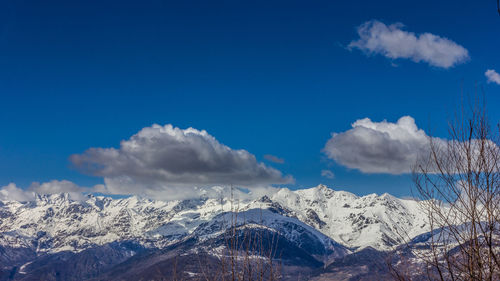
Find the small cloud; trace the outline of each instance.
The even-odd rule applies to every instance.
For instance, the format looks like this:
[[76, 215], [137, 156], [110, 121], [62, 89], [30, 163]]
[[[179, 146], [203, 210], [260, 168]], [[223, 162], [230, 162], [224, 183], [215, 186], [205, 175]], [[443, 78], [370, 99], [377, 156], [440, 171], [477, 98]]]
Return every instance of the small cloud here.
[[356, 48], [368, 54], [379, 54], [391, 59], [409, 59], [415, 62], [425, 62], [433, 66], [447, 69], [461, 63], [466, 62], [469, 58], [468, 51], [462, 46], [446, 38], [429, 33], [417, 34], [403, 30], [404, 25], [400, 23], [396, 23], [388, 25], [376, 20], [372, 20], [364, 23], [357, 28], [359, 39], [351, 42], [348, 46], [349, 50]]
[[269, 161], [272, 162], [280, 164], [283, 164], [285, 162], [283, 158], [280, 158], [276, 156], [268, 154], [264, 155], [264, 158]]
[[329, 170], [322, 170], [321, 172], [321, 176], [329, 179], [333, 179], [335, 176], [333, 172]]
[[496, 71], [492, 69], [488, 69], [485, 73], [486, 78], [487, 76], [487, 81], [488, 83], [492, 83], [492, 82], [497, 84], [500, 85], [500, 74], [496, 72]]

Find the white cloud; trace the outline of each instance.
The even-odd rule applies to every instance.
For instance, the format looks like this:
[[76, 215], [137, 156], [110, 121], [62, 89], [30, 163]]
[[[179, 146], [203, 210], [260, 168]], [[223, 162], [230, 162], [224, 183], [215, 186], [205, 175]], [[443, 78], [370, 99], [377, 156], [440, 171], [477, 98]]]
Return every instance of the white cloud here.
[[42, 183], [34, 182], [26, 189], [19, 188], [15, 183], [11, 183], [6, 186], [0, 188], [0, 201], [31, 201], [35, 200], [37, 194], [43, 195], [46, 194], [51, 194], [68, 193], [72, 200], [85, 200], [84, 192], [91, 192], [95, 191], [96, 187], [100, 187], [102, 185], [98, 185], [93, 188], [88, 188], [79, 186], [70, 181], [64, 180], [60, 181], [56, 180], [51, 180], [53, 181]]
[[351, 42], [348, 46], [349, 49], [357, 48], [368, 54], [379, 54], [391, 59], [410, 59], [415, 62], [425, 62], [433, 66], [444, 68], [449, 68], [466, 61], [469, 57], [467, 49], [460, 45], [446, 38], [429, 33], [417, 34], [403, 30], [404, 24], [398, 23], [387, 25], [375, 20], [371, 20], [364, 23], [357, 28], [360, 39]]
[[245, 150], [234, 150], [220, 143], [212, 136], [205, 131], [192, 128], [182, 129], [168, 125], [163, 126], [154, 125], [144, 128], [127, 140], [122, 141], [119, 148], [91, 148], [81, 154], [71, 155], [70, 160], [79, 170], [92, 175], [104, 177], [105, 185], [104, 191], [111, 194], [134, 194], [163, 199], [173, 199], [186, 198], [199, 196], [199, 190], [194, 187], [207, 187], [217, 185], [232, 185], [251, 188], [294, 182], [291, 176], [283, 176], [281, 172], [262, 163], [257, 161], [254, 155]]
[[19, 188], [13, 183], [11, 183], [6, 186], [3, 186], [0, 190], [0, 201], [21, 201], [21, 202], [34, 200], [35, 196], [34, 192], [24, 190], [20, 188]]
[[[368, 118], [358, 120], [352, 124], [353, 128], [341, 133], [333, 133], [323, 149], [324, 154], [339, 164], [352, 169], [356, 169], [364, 173], [376, 173], [399, 174], [410, 173], [413, 167], [418, 163], [426, 168], [427, 172], [434, 173], [439, 172], [432, 158], [429, 158], [431, 154], [431, 141], [438, 159], [443, 160], [439, 165], [449, 173], [456, 173], [462, 171], [463, 167], [468, 167], [470, 159], [472, 167], [479, 167], [476, 161], [482, 161], [481, 150], [498, 151], [500, 147], [494, 142], [490, 140], [484, 141], [473, 139], [466, 143], [438, 138], [429, 136], [415, 124], [415, 120], [409, 116], [403, 116], [395, 123], [385, 121], [379, 122], [374, 122]], [[459, 160], [465, 161], [463, 163], [455, 162]], [[454, 161], [446, 161], [446, 159], [454, 159]], [[471, 151], [463, 148], [468, 146]]]
[[57, 180], [52, 180], [52, 181], [41, 184], [37, 182], [32, 183], [28, 189], [28, 190], [37, 194], [51, 194], [68, 193], [71, 199], [76, 200], [84, 200], [85, 198], [82, 192], [89, 192], [93, 191], [93, 189], [81, 187], [70, 181], [64, 180], [59, 181]]
[[335, 176], [333, 172], [329, 170], [322, 170], [321, 172], [321, 176], [329, 179], [333, 179]]
[[488, 83], [490, 83], [492, 82], [497, 84], [500, 85], [500, 74], [496, 72], [496, 71], [492, 69], [488, 69], [485, 73], [485, 75], [487, 78]]
[[[113, 190], [108, 189], [106, 185], [99, 184], [90, 188], [79, 186], [70, 181], [64, 180], [51, 180], [53, 181], [42, 183], [34, 182], [27, 188], [20, 188], [14, 182], [0, 188], [0, 201], [12, 201], [27, 202], [36, 200], [37, 195], [46, 195], [67, 193], [70, 199], [77, 201], [83, 201], [87, 199], [86, 193], [91, 193], [114, 194]], [[204, 197], [215, 198], [226, 197], [232, 194], [235, 200], [256, 199], [266, 195], [271, 195], [278, 191], [279, 187], [267, 186], [257, 186], [249, 189], [227, 186], [210, 186], [206, 187], [198, 187], [184, 188], [174, 187], [162, 190], [146, 190], [141, 195], [149, 198], [171, 200], [194, 198]]]
[[385, 121], [379, 122], [374, 122], [367, 118], [359, 120], [352, 124], [352, 129], [341, 133], [333, 133], [331, 137], [326, 144], [323, 151], [329, 158], [334, 160], [341, 165], [367, 173], [381, 173], [398, 174], [409, 173], [412, 167], [416, 162], [418, 157], [428, 150], [429, 146], [429, 136], [422, 130], [417, 127], [413, 118], [409, 116], [403, 116], [395, 123]]

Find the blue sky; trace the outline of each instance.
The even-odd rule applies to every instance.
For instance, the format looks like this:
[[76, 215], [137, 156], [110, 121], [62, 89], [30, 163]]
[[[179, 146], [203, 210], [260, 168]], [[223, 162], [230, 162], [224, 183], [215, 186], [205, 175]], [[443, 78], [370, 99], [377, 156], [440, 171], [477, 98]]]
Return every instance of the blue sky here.
[[[421, 1], [417, 3], [401, 1], [139, 1], [62, 1], [58, 2], [22, 1], [3, 1], [0, 6], [0, 187], [12, 182], [26, 189], [33, 181], [68, 180], [85, 187], [103, 183], [103, 177], [81, 172], [68, 158], [74, 154], [81, 154], [91, 147], [118, 148], [121, 140], [126, 140], [144, 128], [156, 124], [205, 130], [219, 142], [233, 149], [244, 149], [268, 166], [294, 177], [295, 183], [286, 185], [292, 188], [310, 187], [320, 183], [359, 194], [388, 192], [402, 197], [410, 194], [411, 180], [407, 174], [367, 173], [335, 161], [322, 151], [333, 133], [347, 132], [356, 120], [369, 118], [374, 122], [396, 122], [401, 116], [412, 116], [418, 127], [437, 137], [446, 137], [446, 122], [460, 102], [461, 88], [472, 94], [477, 84], [486, 93], [491, 120], [499, 121], [500, 86], [493, 82], [488, 83], [484, 72], [490, 68], [500, 72], [500, 21], [494, 1]], [[402, 23], [398, 29], [417, 34], [430, 33], [449, 40], [467, 50], [468, 58], [450, 67], [439, 67], [423, 61], [417, 62], [405, 58], [391, 59], [379, 53], [368, 54], [359, 48], [348, 48], [350, 43], [359, 39], [357, 27], [374, 19], [386, 25]], [[266, 153], [284, 159], [282, 164], [264, 160]], [[330, 170], [335, 175], [333, 179], [320, 176], [322, 170]]]

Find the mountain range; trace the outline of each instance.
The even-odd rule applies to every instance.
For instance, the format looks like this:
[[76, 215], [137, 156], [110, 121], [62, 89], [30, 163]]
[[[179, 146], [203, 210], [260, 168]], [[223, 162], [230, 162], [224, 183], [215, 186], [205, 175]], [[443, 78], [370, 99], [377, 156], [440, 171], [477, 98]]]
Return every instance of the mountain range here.
[[425, 214], [415, 200], [397, 198], [388, 194], [359, 196], [343, 191], [336, 191], [322, 185], [308, 189], [294, 190], [283, 188], [272, 194], [255, 199], [238, 199], [232, 196], [186, 200], [160, 201], [137, 197], [114, 199], [109, 197], [89, 195], [83, 200], [74, 200], [67, 194], [37, 195], [33, 202], [0, 201], [0, 280], [201, 280], [203, 269], [215, 271], [230, 241], [248, 241], [240, 244], [248, 249], [253, 242], [247, 237], [255, 237], [272, 246], [252, 256], [269, 257], [274, 248], [272, 259], [279, 263], [283, 280], [372, 280], [376, 273], [379, 281], [391, 278], [386, 261], [395, 255], [406, 237], [422, 239], [429, 230]]

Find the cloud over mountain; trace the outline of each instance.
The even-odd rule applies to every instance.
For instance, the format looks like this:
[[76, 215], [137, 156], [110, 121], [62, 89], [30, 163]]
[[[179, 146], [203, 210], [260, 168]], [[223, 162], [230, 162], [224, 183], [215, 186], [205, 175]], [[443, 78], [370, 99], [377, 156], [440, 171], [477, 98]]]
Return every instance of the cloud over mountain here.
[[83, 192], [93, 192], [103, 187], [101, 185], [97, 185], [93, 188], [81, 187], [70, 181], [64, 180], [53, 180], [48, 182], [43, 183], [33, 182], [27, 189], [23, 189], [12, 183], [9, 184], [0, 188], [0, 200], [4, 200], [8, 201], [12, 200], [19, 201], [30, 201], [35, 200], [35, 195], [38, 194], [42, 195], [49, 194], [68, 193], [71, 199], [76, 200], [83, 200], [84, 198]]
[[1, 187], [0, 190], [0, 200], [5, 201], [21, 201], [21, 202], [34, 200], [34, 196], [33, 192], [26, 191], [22, 189], [17, 187], [14, 183], [11, 183], [6, 186]]
[[422, 130], [417, 127], [413, 118], [409, 116], [403, 116], [395, 123], [385, 121], [379, 122], [374, 122], [368, 118], [358, 120], [352, 124], [352, 129], [341, 133], [333, 133], [331, 137], [326, 144], [323, 151], [329, 158], [346, 167], [359, 170], [365, 173], [381, 173], [398, 174], [409, 173], [420, 155], [428, 150], [429, 146], [429, 136]]
[[205, 131], [192, 128], [182, 129], [168, 125], [163, 126], [155, 125], [144, 128], [127, 140], [122, 141], [119, 148], [91, 148], [81, 154], [72, 155], [70, 159], [74, 166], [85, 173], [105, 178], [106, 191], [115, 194], [138, 194], [156, 197], [160, 195], [167, 198], [195, 196], [193, 187], [199, 187], [217, 185], [233, 185], [245, 187], [266, 186], [293, 182], [293, 178], [289, 176], [283, 176], [281, 172], [262, 163], [257, 161], [254, 155], [245, 150], [235, 150], [221, 143]]
[[443, 68], [449, 68], [466, 61], [469, 57], [467, 49], [460, 45], [446, 38], [429, 33], [417, 34], [403, 30], [404, 24], [398, 23], [388, 25], [376, 20], [372, 20], [364, 23], [357, 28], [359, 39], [351, 42], [348, 46], [349, 49], [357, 48], [369, 55], [374, 54], [379, 54], [391, 59], [409, 59], [415, 62], [425, 62], [433, 66]]

